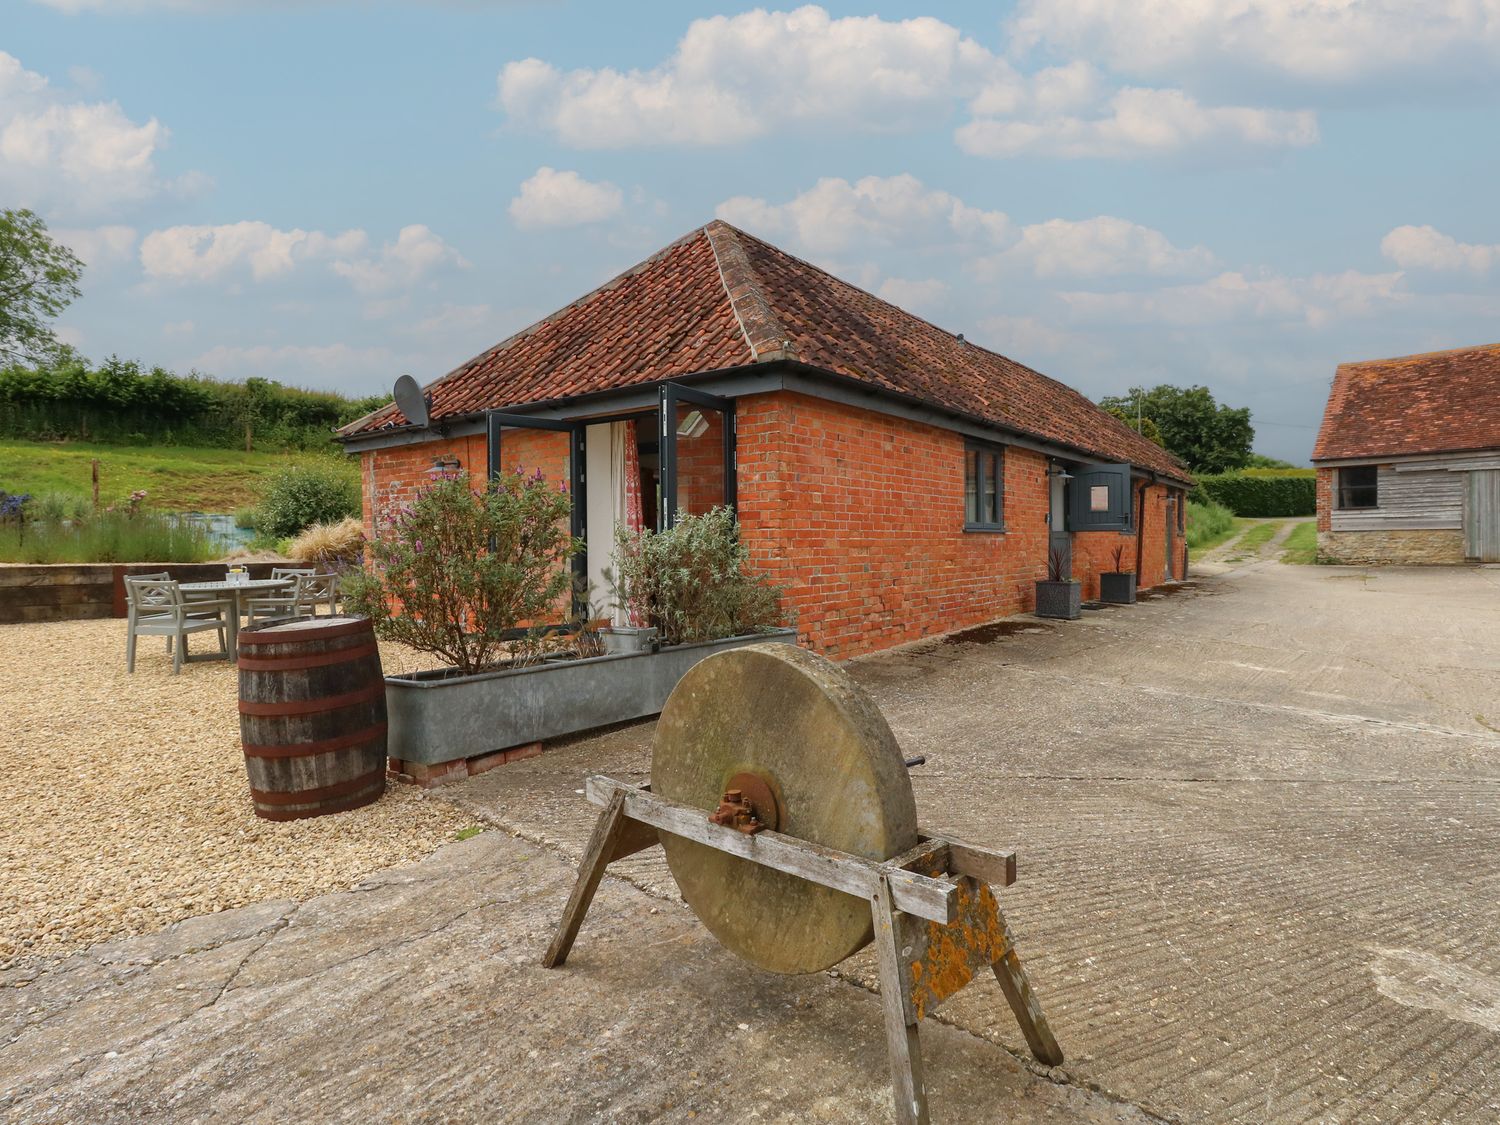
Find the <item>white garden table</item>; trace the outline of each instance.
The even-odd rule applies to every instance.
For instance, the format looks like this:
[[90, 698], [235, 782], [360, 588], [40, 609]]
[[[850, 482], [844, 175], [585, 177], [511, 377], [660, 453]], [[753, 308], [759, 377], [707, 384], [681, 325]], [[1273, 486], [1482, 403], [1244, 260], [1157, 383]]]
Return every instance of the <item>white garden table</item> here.
[[237, 638], [242, 610], [241, 597], [247, 595], [252, 596], [278, 590], [288, 589], [295, 584], [295, 579], [261, 579], [241, 582], [211, 581], [180, 583], [180, 589], [185, 595], [210, 594], [229, 600], [231, 604], [231, 612], [228, 622], [228, 645], [230, 662], [237, 663]]

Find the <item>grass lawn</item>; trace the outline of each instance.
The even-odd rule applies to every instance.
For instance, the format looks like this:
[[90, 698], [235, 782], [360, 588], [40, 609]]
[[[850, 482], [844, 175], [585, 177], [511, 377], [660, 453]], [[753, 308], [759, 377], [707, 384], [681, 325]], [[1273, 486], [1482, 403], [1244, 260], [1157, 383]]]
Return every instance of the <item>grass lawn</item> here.
[[1237, 532], [1243, 521], [1236, 519], [1228, 509], [1216, 504], [1206, 504], [1190, 501], [1187, 506], [1186, 539], [1189, 551], [1196, 556], [1218, 545]]
[[271, 452], [247, 454], [233, 450], [169, 446], [126, 446], [71, 442], [43, 442], [0, 440], [0, 488], [13, 493], [63, 493], [91, 496], [91, 460], [100, 460], [100, 498], [105, 503], [126, 498], [133, 490], [146, 489], [150, 508], [172, 511], [230, 512], [258, 501], [262, 479], [285, 465], [302, 460], [325, 460], [321, 455]]
[[1299, 565], [1309, 565], [1316, 562], [1317, 550], [1317, 533], [1315, 520], [1309, 520], [1297, 524], [1285, 541], [1281, 561], [1285, 563]]

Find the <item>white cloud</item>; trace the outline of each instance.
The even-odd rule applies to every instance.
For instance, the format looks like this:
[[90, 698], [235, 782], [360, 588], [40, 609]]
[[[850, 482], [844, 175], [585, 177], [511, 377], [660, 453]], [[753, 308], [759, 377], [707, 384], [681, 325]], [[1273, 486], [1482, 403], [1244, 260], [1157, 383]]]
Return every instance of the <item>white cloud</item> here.
[[1078, 339], [1035, 317], [1023, 316], [995, 315], [980, 320], [976, 341], [1005, 355], [1020, 359], [1029, 356], [1042, 355], [1053, 356], [1067, 353], [1077, 347]]
[[138, 234], [134, 228], [122, 225], [107, 225], [95, 228], [56, 228], [50, 232], [55, 240], [73, 251], [90, 269], [101, 270], [131, 259]]
[[995, 56], [950, 25], [928, 17], [889, 22], [873, 15], [833, 19], [823, 8], [808, 5], [789, 12], [759, 10], [692, 21], [671, 59], [649, 70], [582, 69], [563, 72], [535, 57], [507, 65], [498, 77], [499, 102], [517, 123], [550, 128], [570, 146], [611, 148], [643, 144], [722, 144], [750, 139], [791, 124], [811, 120], [842, 122], [864, 128], [889, 129], [921, 119], [940, 119], [950, 111], [955, 89], [978, 87]]
[[195, 322], [190, 319], [166, 323], [162, 327], [162, 335], [169, 338], [174, 337], [191, 336], [195, 330]]
[[1483, 275], [1500, 262], [1500, 244], [1478, 244], [1464, 243], [1427, 225], [1417, 226], [1408, 225], [1393, 229], [1382, 239], [1381, 248], [1383, 255], [1403, 268], [1439, 271], [1466, 271]]
[[[1016, 274], [1045, 278], [1139, 275], [1171, 276], [1207, 272], [1217, 263], [1204, 247], [1179, 248], [1160, 231], [1107, 215], [1079, 221], [1055, 219], [1017, 229], [1005, 214], [972, 206], [947, 191], [930, 188], [909, 173], [890, 177], [868, 176], [853, 183], [839, 178], [827, 178], [781, 205], [756, 197], [734, 197], [718, 206], [718, 217], [770, 238], [784, 240], [825, 260], [831, 255], [898, 247], [914, 254], [941, 251], [955, 261], [967, 261], [973, 274], [985, 282]], [[891, 278], [886, 284], [914, 284]]]
[[1121, 74], [1206, 76], [1223, 69], [1238, 71], [1250, 68], [1322, 85], [1425, 68], [1439, 77], [1443, 71], [1490, 72], [1500, 54], [1500, 5], [1491, 0], [1229, 0], [1023, 0], [1012, 28], [1018, 50], [1036, 45], [1100, 60]]
[[448, 336], [455, 333], [466, 334], [493, 325], [495, 313], [489, 304], [463, 305], [449, 304], [414, 324], [403, 327], [403, 331], [418, 335]]
[[1128, 275], [1179, 275], [1205, 272], [1215, 266], [1215, 258], [1205, 247], [1178, 248], [1161, 231], [1115, 217], [1102, 216], [1080, 221], [1053, 219], [1024, 227], [1015, 246], [978, 264], [976, 271], [980, 277], [993, 278], [1020, 266], [1040, 279], [1124, 276]]
[[[1011, 157], [1027, 154], [1069, 158], [1122, 158], [1153, 154], [1163, 155], [1189, 148], [1228, 144], [1266, 148], [1309, 146], [1319, 138], [1315, 114], [1305, 110], [1287, 111], [1238, 106], [1205, 106], [1181, 90], [1126, 88], [1115, 92], [1089, 115], [1049, 112], [1052, 106], [1069, 106], [1090, 87], [1081, 86], [1056, 92], [1067, 96], [1018, 103], [1016, 108], [1033, 111], [1031, 116], [980, 117], [958, 128], [955, 135], [960, 148], [974, 156]], [[1004, 94], [992, 86], [974, 104], [994, 108], [1008, 104]]]
[[1408, 300], [1408, 294], [1400, 288], [1402, 273], [1367, 274], [1352, 270], [1337, 274], [1297, 278], [1271, 273], [1250, 277], [1240, 272], [1226, 272], [1204, 282], [1146, 292], [1063, 292], [1058, 295], [1078, 319], [1107, 323], [1144, 323], [1190, 326], [1249, 321], [1300, 322], [1317, 328], [1334, 320], [1372, 316]]
[[470, 263], [440, 237], [424, 225], [416, 224], [402, 228], [395, 242], [385, 244], [377, 257], [338, 260], [333, 265], [334, 272], [348, 280], [362, 293], [375, 293], [398, 287], [415, 285], [439, 270], [468, 268]]
[[734, 197], [720, 204], [715, 213], [723, 220], [773, 238], [790, 234], [800, 245], [823, 255], [898, 243], [968, 242], [983, 248], [1004, 244], [1014, 233], [1005, 213], [974, 208], [946, 191], [929, 188], [909, 173], [888, 177], [869, 176], [852, 183], [841, 178], [826, 178], [784, 204], [776, 205], [756, 197]]
[[877, 291], [877, 295], [897, 306], [912, 311], [937, 311], [942, 309], [950, 291], [950, 285], [939, 279], [912, 280], [896, 277], [885, 279]]
[[955, 134], [960, 146], [975, 155], [1008, 156], [1033, 152], [1070, 158], [1164, 153], [1207, 142], [1231, 142], [1261, 147], [1308, 144], [1318, 135], [1310, 112], [1203, 105], [1179, 90], [1120, 89], [1083, 60], [1022, 75], [1003, 58], [945, 22], [927, 17], [892, 22], [875, 16], [833, 18], [821, 7], [807, 6], [789, 12], [760, 10], [693, 21], [671, 58], [646, 70], [580, 69], [565, 72], [535, 57], [509, 63], [498, 76], [499, 102], [515, 124], [550, 130], [564, 143], [583, 148], [732, 144], [812, 123], [875, 132], [942, 126], [965, 104], [974, 118]]
[[570, 227], [603, 221], [619, 214], [623, 206], [623, 193], [614, 183], [588, 181], [574, 171], [558, 171], [546, 165], [521, 184], [519, 194], [509, 203], [509, 213], [518, 226], [528, 229]]
[[358, 348], [342, 343], [324, 345], [261, 345], [246, 347], [218, 345], [198, 355], [190, 364], [191, 368], [223, 378], [237, 379], [258, 376], [296, 385], [330, 385], [339, 380], [359, 379], [362, 385], [389, 386], [403, 366], [403, 359], [384, 346]]
[[367, 242], [365, 231], [354, 229], [335, 235], [297, 229], [283, 231], [256, 220], [216, 226], [177, 226], [149, 233], [141, 243], [140, 258], [148, 278], [176, 281], [210, 281], [247, 271], [254, 280], [261, 281], [287, 274], [303, 262], [351, 257], [363, 251]]
[[154, 118], [142, 124], [131, 120], [116, 101], [71, 101], [38, 73], [26, 70], [16, 57], [0, 50], [0, 189], [10, 203], [72, 214], [89, 214], [149, 198], [169, 187], [159, 177], [155, 159], [168, 140], [168, 129]]
[[179, 282], [232, 280], [248, 274], [256, 283], [282, 277], [308, 264], [326, 263], [331, 271], [349, 281], [360, 293], [373, 293], [415, 284], [442, 268], [465, 268], [468, 264], [459, 253], [423, 224], [409, 225], [400, 231], [396, 240], [385, 244], [378, 253], [369, 252], [367, 232], [356, 228], [336, 234], [298, 229], [282, 230], [260, 221], [243, 221], [215, 226], [178, 226], [150, 233], [141, 241], [140, 260], [148, 279]]

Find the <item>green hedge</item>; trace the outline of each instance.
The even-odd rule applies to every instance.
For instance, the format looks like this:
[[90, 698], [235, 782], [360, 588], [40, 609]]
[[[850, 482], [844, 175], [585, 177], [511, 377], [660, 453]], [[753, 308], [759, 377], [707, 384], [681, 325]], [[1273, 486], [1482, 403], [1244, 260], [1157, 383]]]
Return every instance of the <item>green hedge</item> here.
[[34, 440], [79, 440], [145, 445], [176, 445], [242, 449], [248, 443], [260, 450], [330, 449], [333, 430], [388, 401], [385, 396], [351, 399], [334, 393], [305, 390], [254, 377], [241, 382], [221, 382], [196, 373], [181, 377], [156, 366], [146, 371], [138, 363], [111, 358], [95, 368], [71, 358], [50, 366], [0, 366], [0, 437]]
[[1263, 470], [1252, 475], [1240, 472], [1198, 476], [1193, 499], [1220, 504], [1241, 517], [1297, 517], [1314, 515], [1316, 510], [1316, 478], [1307, 470], [1298, 470], [1269, 476]]

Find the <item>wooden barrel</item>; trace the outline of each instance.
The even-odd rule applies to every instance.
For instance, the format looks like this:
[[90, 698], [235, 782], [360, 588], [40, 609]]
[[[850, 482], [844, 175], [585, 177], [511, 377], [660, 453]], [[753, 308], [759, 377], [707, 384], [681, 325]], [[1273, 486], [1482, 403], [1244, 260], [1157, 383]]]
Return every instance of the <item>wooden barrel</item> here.
[[268, 820], [291, 820], [335, 813], [373, 803], [384, 793], [386, 777], [387, 717], [384, 680], [376, 639], [368, 618], [338, 617], [282, 619], [241, 629], [238, 640], [239, 708], [243, 749], [255, 814]]

